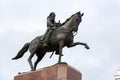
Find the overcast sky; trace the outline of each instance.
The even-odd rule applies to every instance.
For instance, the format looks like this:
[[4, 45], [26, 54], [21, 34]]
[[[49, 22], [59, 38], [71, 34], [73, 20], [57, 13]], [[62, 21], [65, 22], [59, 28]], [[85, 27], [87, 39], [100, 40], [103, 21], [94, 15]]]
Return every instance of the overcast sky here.
[[[91, 49], [90, 50], [86, 50], [85, 48], [81, 46], [77, 46], [73, 48], [64, 48], [63, 51], [64, 56], [62, 57], [62, 61], [67, 63], [72, 66], [78, 70], [82, 73], [83, 80], [114, 80], [114, 76], [116, 72], [116, 71], [120, 69], [120, 35], [119, 37], [120, 31], [120, 0], [0, 0], [0, 55], [1, 53], [0, 60], [0, 80], [13, 80], [15, 75], [19, 72], [25, 72], [31, 70], [27, 61], [29, 55], [28, 51], [21, 59], [14, 61], [10, 60], [13, 58], [26, 42], [29, 42], [37, 36], [44, 34], [44, 33], [46, 29], [46, 18], [49, 14], [52, 11], [56, 13], [56, 21], [61, 20], [61, 22], [63, 22], [73, 14], [76, 12], [80, 11], [85, 13], [83, 17], [83, 21], [82, 22], [79, 26], [79, 31], [77, 35], [75, 37], [75, 41], [85, 42], [89, 45]], [[55, 64], [58, 60], [58, 56], [54, 55], [50, 60], [49, 58], [50, 54], [48, 53], [39, 64], [37, 68], [37, 69]], [[35, 59], [34, 57], [33, 62]]]

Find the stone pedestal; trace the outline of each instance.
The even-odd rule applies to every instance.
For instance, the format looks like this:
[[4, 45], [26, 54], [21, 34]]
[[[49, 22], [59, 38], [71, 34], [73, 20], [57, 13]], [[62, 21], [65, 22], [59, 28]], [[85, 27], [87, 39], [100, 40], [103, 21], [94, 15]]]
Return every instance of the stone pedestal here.
[[70, 66], [66, 64], [58, 64], [56, 65], [55, 65], [47, 67], [34, 71], [23, 73], [18, 75], [14, 77], [14, 80], [82, 80], [82, 74], [77, 70]]

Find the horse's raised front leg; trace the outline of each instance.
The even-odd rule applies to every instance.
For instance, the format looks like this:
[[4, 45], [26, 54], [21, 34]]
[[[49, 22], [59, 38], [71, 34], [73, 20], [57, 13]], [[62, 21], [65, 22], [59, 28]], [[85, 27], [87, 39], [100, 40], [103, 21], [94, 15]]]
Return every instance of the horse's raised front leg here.
[[81, 45], [85, 46], [86, 49], [90, 49], [88, 45], [86, 43], [78, 42], [74, 42], [66, 46], [69, 47], [67, 48], [73, 47], [77, 45]]
[[61, 41], [59, 43], [59, 58], [58, 63], [62, 62], [61, 61], [61, 57], [63, 56], [62, 51], [63, 46], [64, 48], [64, 43], [65, 42]]

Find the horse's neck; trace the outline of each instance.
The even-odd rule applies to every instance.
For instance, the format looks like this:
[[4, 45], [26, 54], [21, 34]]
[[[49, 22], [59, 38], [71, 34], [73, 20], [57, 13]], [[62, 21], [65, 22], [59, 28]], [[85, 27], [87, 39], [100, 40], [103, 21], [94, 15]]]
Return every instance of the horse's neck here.
[[72, 21], [70, 19], [69, 21], [65, 23], [65, 24], [60, 27], [63, 29], [65, 29], [71, 31], [73, 29], [73, 25], [74, 26]]

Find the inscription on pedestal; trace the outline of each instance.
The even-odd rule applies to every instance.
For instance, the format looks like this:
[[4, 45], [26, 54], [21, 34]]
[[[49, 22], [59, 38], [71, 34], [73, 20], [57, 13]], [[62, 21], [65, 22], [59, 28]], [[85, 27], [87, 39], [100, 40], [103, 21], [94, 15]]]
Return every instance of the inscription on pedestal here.
[[57, 80], [66, 80], [67, 76], [67, 67], [60, 67], [62, 66], [58, 67]]

